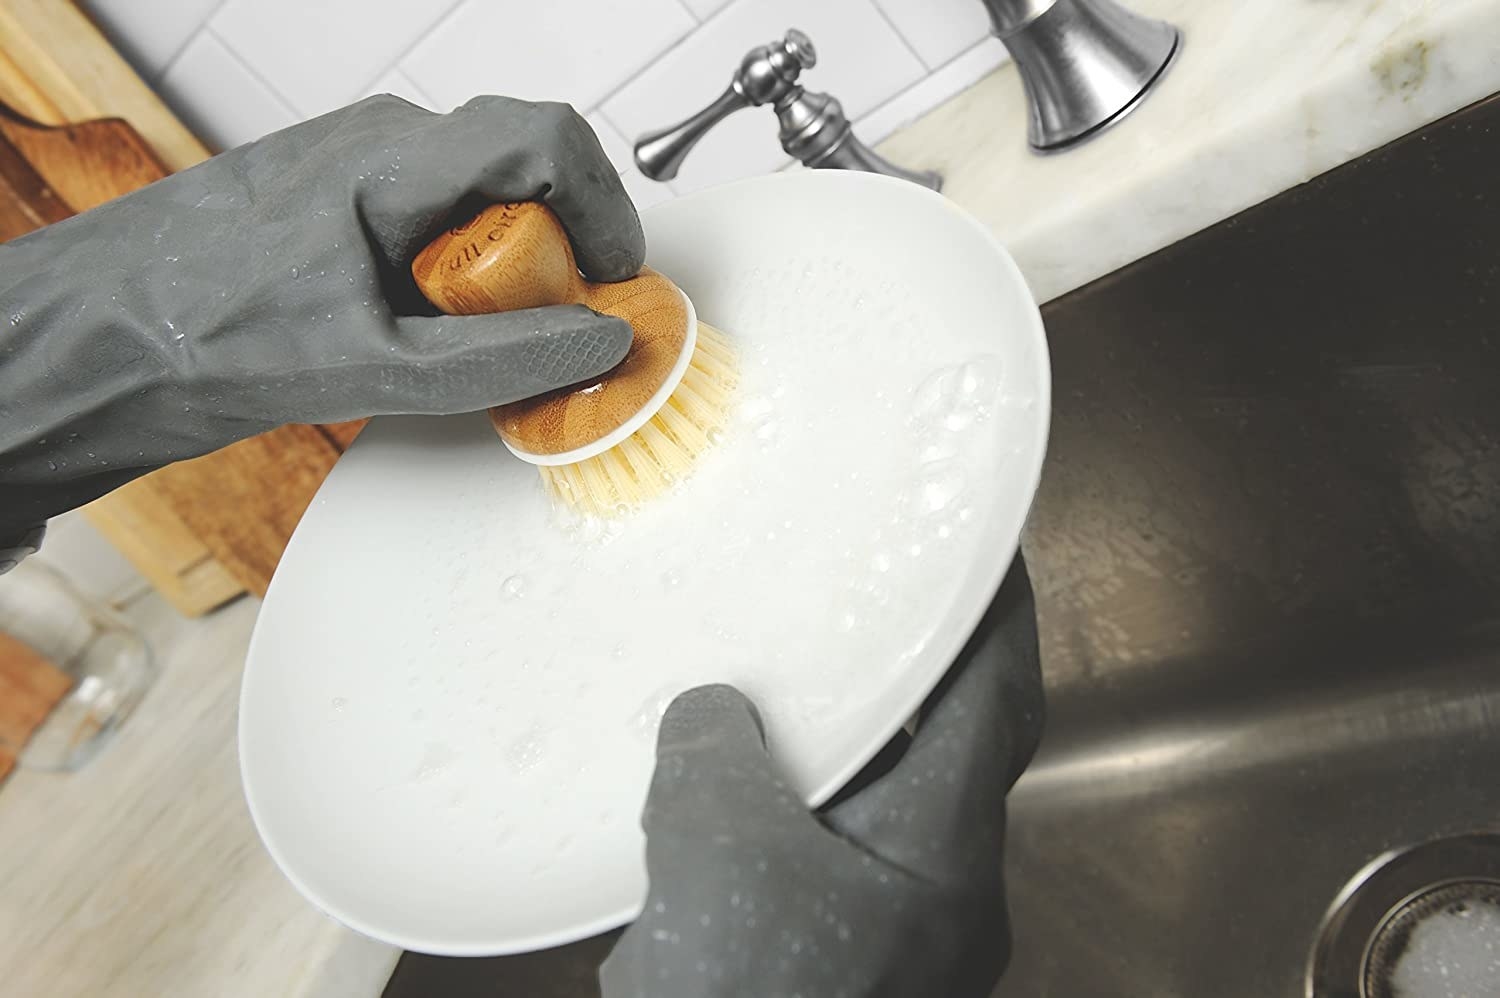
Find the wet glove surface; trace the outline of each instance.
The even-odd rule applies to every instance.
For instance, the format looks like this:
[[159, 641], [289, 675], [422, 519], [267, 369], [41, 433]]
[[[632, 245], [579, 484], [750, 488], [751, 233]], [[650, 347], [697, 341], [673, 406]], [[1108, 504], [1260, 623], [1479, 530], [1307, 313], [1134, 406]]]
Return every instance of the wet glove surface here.
[[564, 222], [584, 274], [599, 281], [632, 277], [642, 265], [645, 241], [634, 209], [591, 129], [569, 106], [483, 97], [443, 116], [384, 95], [277, 132], [105, 205], [0, 247], [0, 552], [22, 553], [41, 522], [166, 463], [199, 455], [287, 422], [330, 422], [386, 413], [451, 413], [483, 409], [590, 377], [616, 364], [630, 346], [629, 326], [576, 305], [469, 318], [438, 316], [419, 295], [408, 269], [411, 258], [444, 228], [497, 201], [543, 199]]
[[680, 695], [665, 714], [659, 736], [657, 768], [644, 813], [650, 891], [643, 913], [624, 935], [600, 971], [604, 998], [795, 998], [905, 998], [930, 995], [957, 998], [987, 997], [1010, 955], [1002, 866], [1006, 794], [1034, 753], [1043, 718], [1034, 603], [1020, 556], [970, 643], [925, 706], [910, 746], [892, 768], [815, 814], [807, 810], [767, 753], [755, 708], [727, 685], [703, 687]]

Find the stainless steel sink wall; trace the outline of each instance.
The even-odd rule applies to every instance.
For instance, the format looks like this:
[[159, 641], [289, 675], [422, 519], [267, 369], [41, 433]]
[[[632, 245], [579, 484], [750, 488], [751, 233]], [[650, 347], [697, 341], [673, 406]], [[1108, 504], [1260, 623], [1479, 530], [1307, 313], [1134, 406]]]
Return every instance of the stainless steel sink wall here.
[[1044, 307], [1055, 368], [1054, 438], [1025, 545], [1038, 594], [1050, 715], [1042, 752], [1015, 792], [1010, 852], [1016, 957], [997, 995], [1301, 996], [1307, 957], [1324, 913], [1343, 883], [1380, 852], [1430, 838], [1500, 825], [1500, 226], [1500, 101], [1490, 100]]

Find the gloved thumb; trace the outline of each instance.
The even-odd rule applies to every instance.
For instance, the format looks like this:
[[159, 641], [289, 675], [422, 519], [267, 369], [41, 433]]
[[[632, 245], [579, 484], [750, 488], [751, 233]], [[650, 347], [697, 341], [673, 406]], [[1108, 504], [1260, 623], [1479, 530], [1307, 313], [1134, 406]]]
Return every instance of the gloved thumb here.
[[815, 823], [798, 796], [792, 792], [766, 748], [763, 726], [754, 705], [739, 691], [725, 684], [694, 688], [678, 696], [667, 709], [659, 729], [656, 767], [642, 822], [648, 837], [648, 863], [659, 849], [669, 858], [672, 850], [694, 847], [748, 831], [747, 824], [774, 827], [791, 819]]
[[620, 318], [598, 314], [578, 304], [472, 316], [401, 316], [394, 321], [394, 336], [375, 347], [375, 369], [359, 376], [369, 396], [366, 413], [449, 414], [479, 410], [533, 396], [597, 376], [621, 362], [634, 337], [630, 326]]
[[688, 690], [676, 697], [664, 713], [658, 732], [658, 757], [696, 755], [710, 749], [762, 752], [765, 742], [763, 725], [758, 710], [750, 700], [734, 687], [726, 684], [709, 684]]

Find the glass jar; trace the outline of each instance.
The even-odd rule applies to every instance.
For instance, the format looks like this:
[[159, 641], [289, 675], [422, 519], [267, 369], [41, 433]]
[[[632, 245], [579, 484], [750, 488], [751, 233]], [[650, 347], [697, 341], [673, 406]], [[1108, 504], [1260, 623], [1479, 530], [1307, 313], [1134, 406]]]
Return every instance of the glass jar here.
[[21, 766], [35, 769], [68, 771], [78, 769], [98, 752], [135, 709], [154, 679], [155, 669], [146, 640], [117, 613], [83, 595], [61, 572], [34, 555], [0, 577], [0, 631], [25, 645], [66, 674], [72, 685], [22, 745], [8, 745]]

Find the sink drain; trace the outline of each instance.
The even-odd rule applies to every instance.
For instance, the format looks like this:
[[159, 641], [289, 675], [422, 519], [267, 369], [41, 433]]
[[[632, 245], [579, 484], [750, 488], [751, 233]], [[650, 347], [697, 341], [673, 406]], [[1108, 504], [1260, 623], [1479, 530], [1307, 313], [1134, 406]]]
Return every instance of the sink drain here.
[[1372, 938], [1364, 963], [1363, 994], [1371, 998], [1456, 998], [1493, 992], [1500, 984], [1500, 881], [1467, 881], [1429, 889], [1391, 912]]
[[1500, 976], [1500, 834], [1476, 834], [1439, 840], [1383, 855], [1365, 867], [1345, 887], [1329, 911], [1312, 954], [1307, 977], [1307, 998], [1445, 998], [1489, 993]]

